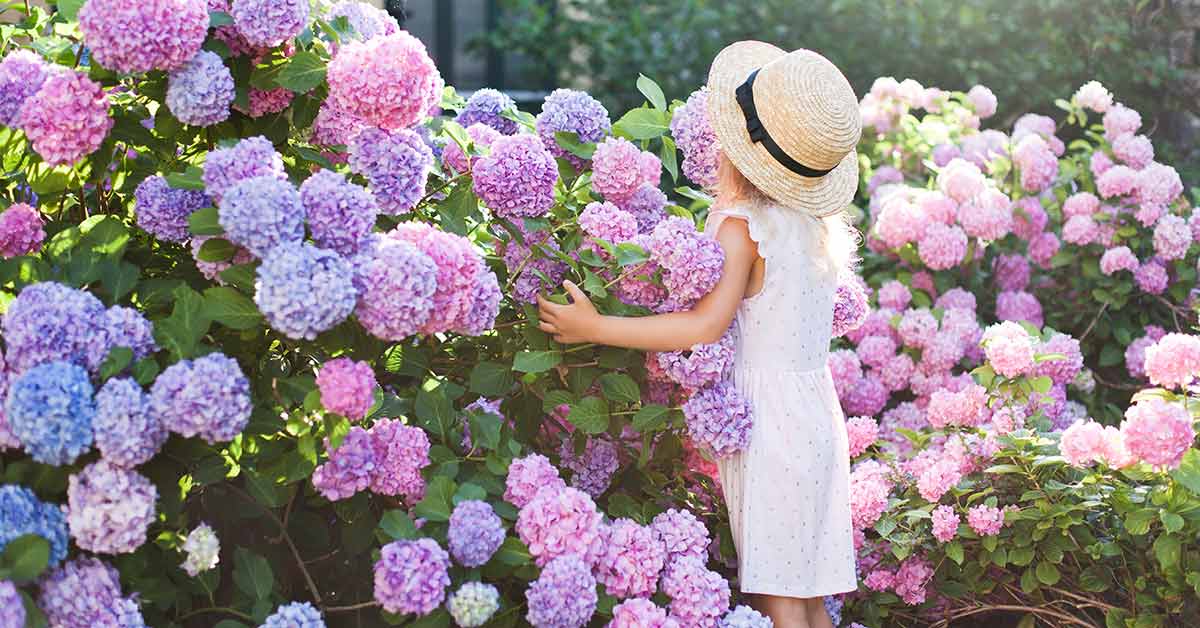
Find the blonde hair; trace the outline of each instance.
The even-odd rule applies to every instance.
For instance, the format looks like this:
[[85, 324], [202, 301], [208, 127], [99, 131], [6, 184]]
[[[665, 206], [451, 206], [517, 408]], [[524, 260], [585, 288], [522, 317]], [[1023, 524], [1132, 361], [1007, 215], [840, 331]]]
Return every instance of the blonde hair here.
[[[821, 266], [840, 272], [855, 272], [859, 261], [857, 252], [861, 242], [861, 236], [852, 223], [848, 212], [841, 211], [833, 215], [821, 218], [800, 212], [810, 219], [818, 245], [817, 249], [824, 252], [823, 259], [813, 260]], [[777, 202], [764, 193], [742, 174], [721, 150], [718, 160], [715, 208], [730, 208], [738, 206], [764, 207], [778, 206]], [[783, 211], [797, 211], [792, 208]]]

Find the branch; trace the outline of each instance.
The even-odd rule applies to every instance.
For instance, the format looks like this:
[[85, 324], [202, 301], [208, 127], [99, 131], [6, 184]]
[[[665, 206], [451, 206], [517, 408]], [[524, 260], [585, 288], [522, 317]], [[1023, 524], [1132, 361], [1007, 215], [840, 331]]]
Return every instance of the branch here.
[[347, 606], [333, 607], [327, 607], [322, 610], [326, 613], [350, 612], [379, 606], [379, 602], [375, 601], [369, 601]]
[[315, 582], [306, 567], [305, 563], [293, 541], [287, 531], [284, 523], [272, 510], [261, 504], [250, 495], [238, 487], [232, 484], [227, 484], [229, 488], [267, 513], [279, 528], [283, 539], [288, 546], [303, 576], [316, 604], [321, 607], [321, 596]]

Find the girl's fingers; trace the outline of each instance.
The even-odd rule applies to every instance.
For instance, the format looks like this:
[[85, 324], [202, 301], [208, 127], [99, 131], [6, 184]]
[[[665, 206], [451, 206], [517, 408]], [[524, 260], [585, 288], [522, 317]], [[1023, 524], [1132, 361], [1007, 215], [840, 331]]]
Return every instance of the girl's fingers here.
[[588, 297], [584, 293], [578, 286], [568, 279], [563, 284], [566, 290], [571, 297], [574, 303], [578, 303], [588, 301]]
[[543, 321], [538, 326], [541, 331], [554, 335], [558, 333], [557, 328], [553, 324], [549, 322]]

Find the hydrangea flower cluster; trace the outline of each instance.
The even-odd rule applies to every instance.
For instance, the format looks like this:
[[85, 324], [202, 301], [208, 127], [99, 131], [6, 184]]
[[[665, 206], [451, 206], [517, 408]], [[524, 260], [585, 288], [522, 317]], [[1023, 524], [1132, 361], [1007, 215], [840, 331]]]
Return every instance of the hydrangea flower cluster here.
[[638, 232], [642, 234], [649, 234], [667, 215], [665, 208], [668, 202], [666, 195], [658, 187], [647, 184], [642, 186], [629, 197], [620, 202], [619, 207], [634, 216], [637, 221]]
[[68, 527], [63, 510], [57, 505], [43, 502], [28, 488], [13, 484], [0, 485], [0, 553], [14, 539], [31, 534], [40, 536], [50, 544], [49, 566], [56, 566], [65, 559], [68, 549]]
[[93, 421], [96, 446], [105, 461], [120, 467], [131, 468], [147, 462], [156, 455], [167, 439], [167, 431], [159, 416], [151, 412], [148, 397], [136, 382], [127, 378], [115, 378], [107, 381], [95, 397], [96, 412]]
[[602, 516], [589, 496], [580, 490], [568, 487], [558, 490], [542, 490], [520, 510], [516, 526], [517, 535], [528, 547], [537, 564], [542, 567], [555, 558], [566, 555], [589, 556], [589, 552], [600, 537]]
[[557, 470], [546, 457], [536, 453], [532, 453], [524, 457], [514, 459], [510, 464], [506, 478], [505, 500], [519, 508], [523, 508], [535, 499], [540, 491], [544, 489], [556, 492], [566, 487], [565, 482], [560, 478]]
[[71, 536], [79, 547], [91, 552], [112, 554], [131, 553], [145, 543], [148, 527], [155, 519], [157, 490], [149, 480], [134, 471], [121, 468], [102, 460], [91, 464], [69, 478], [67, 516]]
[[528, 608], [526, 619], [536, 628], [583, 628], [591, 618], [595, 611], [598, 600], [596, 581], [587, 565], [576, 554], [560, 556], [545, 564], [539, 577], [530, 585], [525, 594]]
[[676, 109], [670, 125], [670, 131], [684, 157], [681, 169], [687, 178], [704, 188], [711, 189], [717, 185], [717, 168], [719, 149], [716, 136], [708, 117], [707, 96], [707, 86], [691, 93], [683, 106]]
[[504, 112], [515, 108], [515, 103], [511, 97], [497, 90], [489, 88], [477, 90], [468, 98], [464, 108], [457, 115], [455, 120], [458, 124], [467, 129], [476, 124], [482, 124], [503, 135], [513, 135], [517, 133], [520, 125], [514, 120], [509, 119], [503, 116]]
[[294, 98], [294, 93], [286, 88], [279, 88], [264, 90], [250, 87], [248, 107], [235, 106], [237, 109], [253, 119], [281, 112], [289, 106]]
[[494, 586], [477, 582], [466, 582], [446, 600], [446, 608], [457, 625], [463, 628], [475, 628], [485, 625], [499, 608], [499, 592]]
[[611, 132], [611, 122], [606, 108], [598, 101], [585, 92], [560, 88], [555, 90], [545, 98], [541, 111], [535, 121], [535, 128], [543, 143], [555, 158], [566, 158], [577, 170], [582, 170], [585, 160], [568, 152], [558, 145], [555, 134], [559, 132], [575, 133], [581, 143], [596, 143]]
[[724, 264], [724, 251], [716, 240], [697, 232], [693, 223], [686, 218], [671, 217], [659, 223], [651, 235], [650, 246], [651, 259], [663, 269], [663, 284], [667, 289], [672, 301], [682, 307], [688, 307], [710, 292], [719, 280]]
[[743, 396], [727, 381], [703, 389], [692, 395], [683, 406], [689, 434], [698, 445], [711, 451], [718, 457], [724, 457], [745, 449], [749, 442], [752, 420], [750, 406]]
[[376, 379], [374, 371], [369, 363], [354, 361], [348, 358], [338, 358], [326, 362], [318, 372], [316, 383], [320, 392], [322, 405], [329, 411], [342, 415], [355, 422], [364, 418], [374, 402], [374, 393], [376, 386]]
[[647, 598], [634, 598], [621, 602], [612, 609], [612, 619], [607, 628], [679, 628], [679, 624], [674, 619], [668, 618], [666, 611]]
[[[525, 245], [514, 239], [503, 244], [502, 254], [508, 273], [516, 278], [512, 283], [511, 296], [522, 303], [535, 303], [538, 291], [557, 287], [566, 275], [569, 266], [552, 255], [559, 250], [559, 246], [545, 231], [525, 234]], [[538, 274], [545, 276], [549, 281], [544, 281]]]
[[150, 411], [161, 418], [168, 430], [186, 437], [198, 436], [211, 444], [228, 441], [239, 435], [248, 423], [252, 408], [249, 382], [236, 361], [220, 353], [214, 353], [192, 360], [183, 360], [169, 367], [155, 379], [150, 392]]
[[607, 490], [615, 473], [619, 467], [618, 450], [612, 442], [597, 438], [589, 439], [582, 454], [576, 455], [572, 442], [569, 438], [563, 440], [560, 450], [562, 465], [574, 472], [571, 478], [570, 485], [583, 491], [594, 498], [598, 497]]
[[735, 347], [733, 332], [728, 330], [717, 343], [693, 346], [689, 352], [660, 352], [655, 355], [661, 369], [671, 380], [689, 389], [700, 389], [706, 386], [717, 383], [728, 378], [732, 369]]
[[438, 268], [434, 260], [407, 242], [389, 238], [379, 238], [371, 247], [366, 260], [356, 270], [356, 283], [359, 288], [359, 299], [356, 311], [357, 319], [370, 334], [385, 340], [401, 340], [415, 333], [424, 327], [434, 306], [433, 298], [437, 288]]
[[689, 556], [674, 560], [664, 574], [660, 585], [662, 592], [671, 598], [670, 609], [671, 617], [676, 620], [683, 626], [712, 626], [726, 613], [729, 606], [730, 589], [727, 581], [718, 574], [707, 569], [703, 560]]
[[131, 3], [120, 0], [88, 0], [78, 11], [78, 21], [84, 42], [95, 59], [106, 68], [127, 73], [141, 73], [153, 70], [173, 70], [194, 57], [200, 50], [206, 36], [209, 25], [208, 13], [204, 4], [195, 0], [148, 0]]
[[92, 626], [120, 626], [124, 628], [146, 628], [135, 600], [130, 597], [122, 597], [118, 572], [111, 566], [93, 557], [79, 557], [47, 574], [40, 583], [41, 593], [37, 601], [40, 609], [45, 613], [50, 625], [77, 628]]
[[181, 564], [182, 569], [192, 577], [216, 567], [220, 559], [220, 542], [214, 530], [206, 523], [202, 523], [192, 530], [185, 539], [180, 548], [186, 555], [186, 560]]
[[313, 485], [327, 500], [336, 501], [349, 498], [358, 492], [366, 489], [371, 483], [372, 477], [378, 473], [373, 440], [368, 432], [360, 427], [352, 426], [336, 450], [327, 439], [326, 448], [329, 453], [329, 460], [315, 469], [312, 475]]
[[390, 215], [397, 215], [412, 211], [424, 195], [427, 178], [435, 160], [433, 153], [419, 134], [407, 129], [392, 131], [374, 128], [366, 128], [354, 135], [349, 147], [349, 163], [352, 171], [367, 178], [370, 189], [375, 195], [381, 212]]
[[505, 531], [501, 521], [487, 502], [476, 500], [464, 500], [456, 505], [449, 519], [448, 546], [450, 553], [458, 563], [466, 567], [479, 567], [488, 562], [504, 541]]
[[615, 137], [608, 137], [598, 144], [592, 158], [592, 188], [610, 201], [619, 202], [629, 198], [644, 185], [658, 186], [661, 175], [662, 167], [659, 158], [652, 153], [643, 151], [627, 139]]
[[5, 259], [34, 253], [39, 250], [46, 236], [41, 215], [37, 209], [25, 203], [16, 203], [4, 210], [0, 215], [0, 257]]
[[834, 297], [834, 311], [831, 337], [837, 338], [845, 335], [859, 328], [864, 323], [869, 311], [868, 298], [867, 293], [858, 281], [840, 281]]
[[72, 165], [99, 148], [115, 123], [109, 114], [109, 98], [101, 86], [81, 73], [61, 67], [55, 66], [47, 75], [39, 90], [23, 102], [15, 125], [24, 132], [36, 152], [50, 165]]
[[656, 537], [663, 545], [666, 552], [666, 564], [670, 564], [683, 557], [689, 556], [702, 560], [706, 557], [710, 540], [706, 527], [689, 510], [678, 510], [672, 508], [661, 513], [652, 520], [651, 527]]
[[232, 147], [213, 150], [207, 154], [202, 177], [206, 192], [215, 202], [220, 203], [224, 195], [240, 183], [258, 177], [272, 177], [282, 181], [287, 180], [281, 155], [275, 151], [273, 144], [264, 136], [253, 136], [241, 140]]
[[619, 598], [648, 596], [654, 594], [660, 573], [666, 563], [666, 551], [651, 527], [642, 526], [631, 520], [621, 518], [603, 528], [600, 551], [595, 568], [596, 581], [605, 586], [607, 593]]
[[498, 138], [491, 144], [490, 154], [476, 159], [472, 169], [475, 193], [498, 217], [511, 219], [544, 216], [554, 202], [554, 187], [558, 177], [558, 169], [553, 155], [546, 148], [538, 137], [530, 134], [518, 134]]
[[1145, 355], [1143, 363], [1144, 371], [1152, 384], [1172, 389], [1182, 388], [1191, 384], [1200, 374], [1200, 337], [1177, 333], [1171, 333], [1163, 336], [1151, 345], [1145, 348]]
[[228, 119], [235, 97], [235, 86], [232, 73], [217, 54], [209, 51], [201, 51], [169, 75], [166, 103], [172, 114], [185, 124], [204, 127], [211, 126]]
[[1185, 453], [1189, 450], [1196, 436], [1191, 416], [1188, 410], [1180, 404], [1169, 402], [1159, 398], [1140, 400], [1127, 410], [1121, 428], [1129, 453], [1137, 459], [1157, 468], [1171, 469], [1179, 466]]
[[326, 626], [319, 611], [308, 602], [291, 602], [278, 607], [274, 613], [268, 616], [260, 628], [325, 628]]
[[189, 238], [188, 217], [196, 210], [210, 206], [211, 202], [207, 195], [200, 191], [171, 188], [163, 176], [154, 175], [145, 179], [135, 190], [135, 211], [138, 226], [160, 239], [177, 243], [183, 243]]
[[374, 226], [379, 210], [375, 197], [365, 188], [348, 182], [344, 176], [329, 170], [321, 170], [307, 179], [299, 188], [300, 196], [314, 244], [329, 249], [347, 257], [358, 252], [361, 245]]
[[354, 36], [359, 40], [365, 41], [381, 36], [393, 34], [401, 30], [397, 20], [385, 11], [366, 2], [354, 1], [342, 1], [334, 5], [330, 10], [327, 16], [328, 21], [332, 21], [340, 17], [345, 17], [354, 31]]
[[7, 126], [16, 126], [21, 107], [27, 99], [35, 94], [41, 87], [49, 71], [49, 65], [37, 54], [23, 49], [17, 49], [6, 54], [0, 64], [0, 124]]
[[390, 132], [415, 126], [439, 103], [444, 81], [421, 41], [403, 30], [363, 42], [351, 42], [338, 49], [328, 67], [329, 101], [340, 110], [358, 117], [371, 125]]
[[932, 534], [940, 543], [946, 543], [953, 539], [957, 534], [960, 518], [955, 512], [953, 506], [943, 505], [939, 505], [931, 512], [932, 522]]
[[307, 25], [309, 14], [309, 3], [305, 0], [232, 0], [229, 12], [233, 19], [238, 32], [251, 45], [263, 48], [273, 48], [299, 35]]
[[404, 425], [397, 420], [383, 419], [376, 421], [369, 431], [375, 456], [377, 472], [371, 477], [370, 489], [379, 495], [402, 496], [409, 504], [414, 504], [424, 496], [425, 482], [420, 471], [429, 464], [430, 441], [425, 431], [418, 427]]
[[305, 210], [298, 192], [290, 183], [268, 175], [244, 180], [223, 194], [218, 207], [218, 218], [228, 240], [246, 249], [259, 258], [264, 258], [276, 247], [284, 243], [298, 242], [304, 238]]
[[997, 373], [1005, 377], [1012, 378], [1028, 373], [1033, 369], [1035, 353], [1033, 340], [1020, 324], [1008, 321], [991, 326], [985, 331], [982, 341], [987, 358]]
[[846, 419], [846, 428], [849, 446], [849, 453], [851, 458], [856, 457], [866, 451], [879, 437], [879, 427], [874, 418], [860, 416]]
[[374, 565], [374, 598], [387, 612], [394, 613], [409, 613], [421, 616], [429, 614], [439, 607], [445, 598], [445, 589], [451, 584], [448, 572], [450, 565], [449, 555], [432, 539], [422, 539], [393, 541], [382, 547], [380, 559]]
[[718, 628], [773, 628], [773, 624], [770, 618], [763, 615], [749, 606], [741, 605], [728, 612], [718, 623]]
[[35, 366], [10, 381], [5, 411], [12, 432], [33, 459], [44, 464], [61, 465], [69, 464], [91, 448], [94, 436], [93, 421], [95, 416], [94, 391], [87, 372], [82, 367], [58, 361]]
[[26, 614], [23, 602], [19, 592], [13, 583], [7, 580], [0, 580], [0, 626], [10, 626], [14, 628], [19, 628], [26, 625]]
[[[303, 242], [282, 242], [268, 251], [257, 270], [254, 301], [272, 328], [291, 338], [314, 340], [319, 333], [329, 330], [349, 317], [355, 308], [357, 295], [353, 284], [351, 265], [335, 253]], [[236, 190], [226, 200], [232, 203]], [[253, 180], [244, 185], [254, 185]]]

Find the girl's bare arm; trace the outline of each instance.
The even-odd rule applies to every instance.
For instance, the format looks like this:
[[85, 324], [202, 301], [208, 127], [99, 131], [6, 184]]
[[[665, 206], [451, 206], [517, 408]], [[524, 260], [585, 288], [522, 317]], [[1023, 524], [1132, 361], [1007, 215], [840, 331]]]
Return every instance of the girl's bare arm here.
[[751, 239], [745, 221], [733, 219], [723, 221], [716, 236], [725, 254], [722, 276], [715, 288], [691, 310], [643, 317], [622, 317], [601, 315], [579, 287], [569, 281], [564, 284], [573, 302], [566, 305], [557, 305], [538, 295], [540, 329], [552, 335], [558, 342], [570, 344], [587, 342], [646, 351], [669, 351], [686, 350], [697, 344], [715, 343], [729, 327], [745, 294], [753, 266], [758, 257], [757, 247]]

